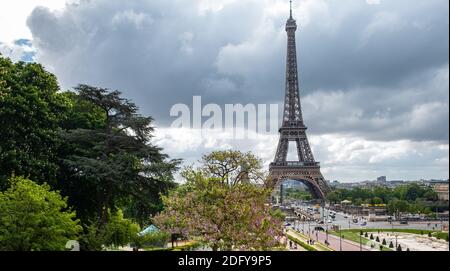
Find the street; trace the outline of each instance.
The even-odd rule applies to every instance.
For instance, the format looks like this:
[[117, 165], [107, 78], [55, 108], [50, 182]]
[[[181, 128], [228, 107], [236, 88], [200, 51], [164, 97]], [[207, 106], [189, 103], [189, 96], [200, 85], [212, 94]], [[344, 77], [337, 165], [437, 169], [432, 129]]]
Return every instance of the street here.
[[[319, 225], [317, 221], [305, 222], [299, 221], [300, 224], [305, 223], [308, 228], [308, 225], [313, 229], [318, 226], [322, 227], [324, 229], [329, 228], [330, 230], [333, 225], [338, 227], [341, 229], [407, 229], [430, 230], [442, 230], [443, 222], [439, 221], [424, 221], [410, 222], [407, 224], [400, 224], [399, 222], [395, 222], [391, 223], [387, 221], [381, 222], [372, 222], [368, 221], [366, 217], [358, 217], [358, 223], [353, 223], [351, 215], [346, 215], [341, 212], [336, 213], [334, 220], [330, 216], [330, 210], [323, 208], [319, 208], [320, 214], [321, 215], [317, 214], [324, 223]], [[306, 204], [297, 206], [306, 212], [308, 207], [311, 207], [311, 205], [304, 205]]]

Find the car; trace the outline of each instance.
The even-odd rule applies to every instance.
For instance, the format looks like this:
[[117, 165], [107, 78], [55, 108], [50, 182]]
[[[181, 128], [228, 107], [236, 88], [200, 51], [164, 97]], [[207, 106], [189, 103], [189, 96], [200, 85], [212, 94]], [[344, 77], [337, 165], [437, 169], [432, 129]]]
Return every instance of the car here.
[[408, 221], [400, 221], [400, 224], [403, 225], [408, 225]]
[[344, 218], [347, 219], [349, 217], [346, 215], [344, 215]]
[[367, 225], [367, 221], [366, 223], [365, 221], [360, 224], [362, 226], [366, 226]]
[[314, 230], [317, 231], [324, 231], [326, 230], [322, 227], [318, 226], [319, 227], [315, 227]]
[[324, 221], [319, 221], [318, 224], [324, 224]]
[[330, 219], [326, 222], [330, 224], [334, 222]]

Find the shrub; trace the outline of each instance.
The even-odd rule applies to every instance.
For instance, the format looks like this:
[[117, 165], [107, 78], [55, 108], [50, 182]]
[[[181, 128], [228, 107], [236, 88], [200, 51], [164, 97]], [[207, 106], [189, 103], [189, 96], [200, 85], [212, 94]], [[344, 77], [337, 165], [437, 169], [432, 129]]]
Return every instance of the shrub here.
[[366, 231], [365, 236], [367, 239], [368, 237], [368, 233]]
[[383, 239], [382, 243], [383, 245], [387, 245], [386, 239]]
[[124, 219], [123, 210], [119, 209], [115, 212], [109, 211], [108, 216], [109, 214], [109, 219], [103, 230], [104, 230], [105, 244], [107, 246], [117, 247], [124, 246], [134, 241], [134, 238], [140, 230], [139, 225], [133, 222], [129, 219]]
[[2, 193], [0, 190], [0, 251], [62, 251], [66, 249], [65, 246], [68, 240], [77, 240], [82, 228], [76, 218], [75, 212], [67, 204], [67, 198], [63, 198], [57, 191], [52, 191], [49, 185], [46, 184], [40, 185], [28, 179], [20, 177], [14, 177], [10, 179], [11, 187]]
[[136, 234], [133, 241], [135, 247], [137, 248], [148, 247], [155, 248], [159, 247], [160, 248], [164, 248], [169, 241], [170, 241], [171, 235], [168, 233], [160, 231], [157, 232], [149, 233], [145, 235], [141, 236]]
[[316, 251], [318, 250], [313, 247], [296, 238], [289, 236], [288, 235], [289, 240], [290, 240], [298, 244], [302, 247], [308, 251]]
[[391, 241], [389, 245], [389, 248], [394, 248], [394, 245], [392, 241]]
[[378, 236], [376, 238], [376, 242], [380, 242], [380, 240]]
[[372, 240], [374, 240], [374, 237], [372, 233], [370, 236], [371, 241]]
[[399, 244], [397, 248], [397, 251], [402, 251], [402, 248], [400, 244]]

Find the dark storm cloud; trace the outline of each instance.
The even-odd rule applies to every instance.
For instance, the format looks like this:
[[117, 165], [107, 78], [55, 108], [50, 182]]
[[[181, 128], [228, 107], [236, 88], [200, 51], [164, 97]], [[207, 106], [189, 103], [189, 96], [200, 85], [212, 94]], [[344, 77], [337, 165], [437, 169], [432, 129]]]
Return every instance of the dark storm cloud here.
[[[54, 13], [44, 8], [36, 8], [27, 20], [32, 33], [39, 60], [57, 74], [63, 86], [67, 88], [83, 83], [119, 89], [138, 103], [144, 113], [153, 115], [161, 125], [168, 125], [171, 120], [169, 112], [172, 105], [178, 103], [191, 104], [193, 95], [202, 95], [204, 103], [281, 103], [284, 89], [285, 41], [284, 23], [288, 12], [278, 10], [281, 1], [242, 0], [238, 1], [213, 1], [226, 3], [221, 10], [201, 10], [206, 1], [189, 0], [165, 1], [83, 0], [77, 5], [68, 6], [63, 12]], [[306, 0], [297, 3], [296, 15], [299, 25], [298, 35], [301, 85], [306, 121], [314, 134], [341, 133], [363, 136], [375, 140], [388, 140], [407, 139], [419, 141], [448, 141], [448, 45], [448, 0], [412, 0], [381, 1], [379, 5], [369, 5], [363, 0]]]

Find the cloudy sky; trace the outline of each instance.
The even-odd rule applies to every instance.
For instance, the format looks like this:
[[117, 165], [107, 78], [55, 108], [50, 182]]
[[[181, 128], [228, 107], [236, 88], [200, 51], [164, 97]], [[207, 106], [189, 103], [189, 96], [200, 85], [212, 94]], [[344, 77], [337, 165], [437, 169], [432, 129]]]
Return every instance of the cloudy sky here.
[[[278, 138], [276, 133], [253, 140], [233, 140], [222, 135], [198, 137], [196, 131], [171, 128], [170, 108], [177, 103], [191, 104], [193, 95], [202, 95], [203, 102], [224, 105], [230, 103], [281, 104], [283, 100], [286, 38], [284, 27], [289, 11], [289, 0], [69, 0], [5, 0], [0, 2], [0, 52], [14, 60], [37, 61], [57, 75], [62, 89], [70, 89], [80, 83], [118, 89], [140, 106], [142, 113], [156, 117], [158, 129], [155, 142], [163, 147], [173, 158], [183, 158], [189, 163], [198, 160], [202, 154], [212, 150], [233, 148], [257, 153], [267, 165], [273, 158]], [[311, 144], [317, 160], [321, 162], [325, 179], [345, 181], [370, 180], [385, 174], [390, 179], [448, 179], [449, 172], [449, 0], [296, 0], [294, 4], [294, 14], [299, 26], [297, 36], [302, 103]]]

